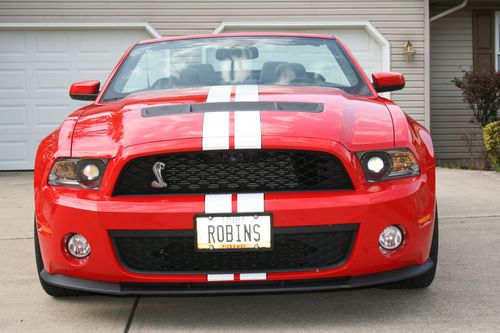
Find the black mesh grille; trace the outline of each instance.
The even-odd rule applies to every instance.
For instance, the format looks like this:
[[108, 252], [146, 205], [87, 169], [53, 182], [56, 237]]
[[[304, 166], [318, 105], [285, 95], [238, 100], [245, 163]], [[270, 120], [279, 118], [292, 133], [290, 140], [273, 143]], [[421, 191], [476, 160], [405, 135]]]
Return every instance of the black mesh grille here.
[[[182, 194], [201, 194], [288, 191], [302, 191], [352, 189], [352, 184], [342, 163], [334, 156], [324, 152], [283, 150], [279, 151], [263, 150], [227, 150], [223, 151], [209, 151], [173, 154], [143, 157], [132, 160], [125, 165], [114, 189], [114, 195]], [[166, 164], [161, 174], [168, 187], [162, 189], [152, 188], [151, 183], [157, 179], [153, 172], [153, 166], [157, 161]]]
[[[328, 231], [315, 232], [313, 227], [310, 232], [303, 228], [277, 228], [274, 232], [273, 247], [272, 251], [224, 252], [195, 252], [194, 236], [180, 235], [168, 236], [149, 237], [137, 236], [137, 231], [126, 231], [130, 236], [121, 235], [113, 237], [115, 248], [124, 267], [136, 272], [218, 272], [229, 271], [233, 272], [242, 271], [263, 270], [267, 272], [275, 270], [294, 270], [313, 269], [337, 265], [347, 259], [357, 230]], [[297, 233], [281, 233], [291, 229], [297, 229]]]

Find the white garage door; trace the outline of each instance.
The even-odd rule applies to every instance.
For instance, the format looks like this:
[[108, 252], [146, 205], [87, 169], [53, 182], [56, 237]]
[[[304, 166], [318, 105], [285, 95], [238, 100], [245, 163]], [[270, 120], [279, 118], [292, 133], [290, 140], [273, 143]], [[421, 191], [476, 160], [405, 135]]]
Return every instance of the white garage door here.
[[278, 27], [270, 26], [266, 27], [258, 26], [242, 26], [242, 27], [227, 25], [222, 32], [232, 32], [249, 31], [256, 32], [260, 31], [265, 32], [275, 31], [280, 32], [292, 32], [309, 33], [329, 35], [334, 35], [341, 39], [351, 51], [359, 62], [363, 69], [370, 79], [373, 72], [378, 72], [383, 71], [383, 52], [382, 47], [362, 26], [350, 27], [303, 27], [299, 28], [286, 26], [286, 25]]
[[152, 37], [141, 29], [107, 29], [77, 30], [58, 29], [50, 30], [0, 30], [0, 170], [9, 170], [32, 169], [37, 147], [42, 138], [58, 126], [65, 117], [77, 108], [88, 103], [74, 101], [69, 98], [68, 92], [70, 84], [77, 81], [96, 79], [103, 83], [122, 54], [133, 41]]

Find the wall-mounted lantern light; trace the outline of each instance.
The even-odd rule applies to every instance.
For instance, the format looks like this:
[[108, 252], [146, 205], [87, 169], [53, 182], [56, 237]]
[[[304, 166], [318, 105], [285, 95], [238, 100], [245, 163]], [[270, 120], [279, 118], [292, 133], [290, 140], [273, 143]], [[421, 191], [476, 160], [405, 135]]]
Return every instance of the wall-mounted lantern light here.
[[403, 54], [406, 62], [411, 62], [415, 59], [414, 58], [416, 52], [410, 40], [408, 40], [403, 46]]

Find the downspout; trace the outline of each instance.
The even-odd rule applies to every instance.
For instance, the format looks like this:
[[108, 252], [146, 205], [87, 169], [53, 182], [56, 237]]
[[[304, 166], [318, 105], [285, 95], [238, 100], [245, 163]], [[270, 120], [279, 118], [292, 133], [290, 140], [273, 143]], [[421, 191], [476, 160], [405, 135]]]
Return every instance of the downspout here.
[[429, 0], [424, 0], [424, 88], [424, 124], [429, 131], [431, 131], [431, 107], [430, 98], [430, 9]]
[[459, 10], [467, 6], [468, 2], [468, 0], [463, 0], [463, 2], [459, 5], [451, 8], [443, 12], [432, 17], [430, 17], [430, 23], [431, 23], [441, 18]]

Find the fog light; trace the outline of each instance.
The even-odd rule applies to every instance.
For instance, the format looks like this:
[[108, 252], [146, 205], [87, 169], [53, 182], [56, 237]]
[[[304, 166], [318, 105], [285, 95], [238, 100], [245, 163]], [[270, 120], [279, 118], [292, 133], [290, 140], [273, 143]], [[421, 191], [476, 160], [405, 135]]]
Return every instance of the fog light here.
[[68, 238], [67, 243], [67, 249], [70, 254], [75, 257], [81, 259], [87, 257], [90, 253], [90, 249], [91, 251], [90, 245], [84, 236], [83, 236], [79, 234], [73, 234]]
[[385, 228], [382, 232], [379, 237], [379, 245], [384, 249], [389, 250], [393, 250], [399, 247], [401, 244], [403, 240], [403, 235], [401, 229], [395, 226], [390, 226]]

